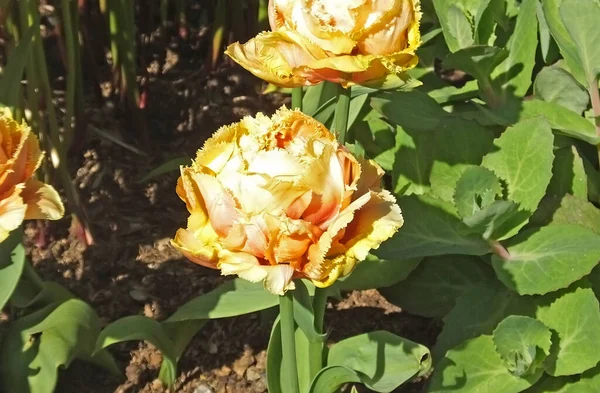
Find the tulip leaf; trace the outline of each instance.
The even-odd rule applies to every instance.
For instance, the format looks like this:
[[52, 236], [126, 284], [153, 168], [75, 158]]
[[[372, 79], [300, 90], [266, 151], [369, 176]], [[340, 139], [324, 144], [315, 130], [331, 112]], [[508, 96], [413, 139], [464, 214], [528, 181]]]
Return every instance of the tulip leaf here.
[[522, 121], [507, 129], [494, 143], [496, 150], [488, 154], [483, 160], [483, 167], [493, 171], [499, 178], [507, 183], [508, 199], [518, 204], [522, 210], [533, 213], [544, 195], [552, 176], [553, 150], [553, 142], [554, 138], [550, 128], [546, 121], [540, 118], [535, 118], [528, 120]]
[[3, 69], [2, 76], [0, 80], [0, 105], [12, 108], [18, 106], [22, 78], [29, 56], [33, 52], [31, 47], [37, 29], [39, 29], [39, 14], [35, 13], [34, 16], [37, 19], [31, 23], [30, 27], [25, 30], [24, 34], [16, 47], [12, 49], [5, 68]]
[[335, 344], [330, 348], [327, 362], [328, 366], [339, 366], [346, 367], [356, 372], [361, 376], [361, 380], [368, 388], [377, 392], [391, 392], [403, 383], [413, 378], [425, 375], [431, 367], [431, 359], [429, 351], [426, 347], [403, 338], [386, 331], [377, 331], [363, 334], [343, 340]]
[[175, 356], [175, 363], [171, 360], [163, 361], [159, 373], [159, 379], [167, 386], [172, 386], [175, 382], [177, 377], [176, 368], [177, 363], [183, 354], [186, 348], [189, 343], [206, 322], [202, 320], [190, 320], [188, 321], [169, 323], [164, 323], [163, 327], [168, 337], [172, 340], [173, 346], [172, 355]]
[[538, 98], [548, 102], [553, 102], [579, 114], [586, 110], [589, 104], [589, 95], [585, 88], [579, 84], [573, 76], [569, 72], [558, 66], [550, 66], [542, 69], [538, 74], [535, 80], [534, 87], [534, 95]]
[[[308, 393], [334, 393], [338, 392], [340, 388], [349, 383], [360, 383], [361, 381], [360, 375], [356, 372], [347, 367], [341, 366], [327, 366], [320, 371], [315, 377], [312, 382]], [[275, 391], [275, 393], [280, 393], [282, 391]], [[270, 387], [268, 392], [271, 392]]]
[[[507, 368], [502, 358], [496, 351], [492, 336], [484, 335], [476, 338], [469, 339], [450, 350], [437, 366], [430, 382], [428, 393], [438, 393], [456, 391], [463, 393], [518, 393], [533, 385], [542, 376], [543, 372], [541, 368], [531, 375], [520, 377], [512, 374]], [[460, 385], [460, 390], [456, 387]]]
[[405, 222], [401, 230], [392, 238], [382, 244], [379, 250], [375, 253], [379, 258], [393, 260], [399, 255], [405, 258], [412, 258], [450, 254], [481, 255], [487, 254], [490, 250], [489, 245], [478, 235], [463, 235], [468, 232], [468, 227], [460, 221], [453, 207], [448, 203], [429, 197], [401, 197], [398, 202], [403, 212]]
[[559, 12], [562, 21], [571, 38], [577, 49], [578, 56], [586, 76], [586, 81], [590, 87], [597, 88], [597, 77], [600, 72], [600, 47], [597, 42], [600, 42], [600, 30], [596, 29], [597, 24], [600, 19], [600, 3], [596, 0], [563, 0], [560, 6]]
[[280, 320], [278, 316], [273, 325], [271, 332], [267, 350], [267, 359], [266, 368], [268, 391], [271, 393], [284, 393], [282, 376], [284, 375], [282, 368], [283, 362], [282, 343]]
[[600, 362], [600, 317], [600, 305], [591, 288], [578, 288], [563, 295], [547, 307], [541, 308], [538, 312], [537, 318], [555, 332], [559, 340], [558, 345], [553, 345], [550, 356], [545, 363], [545, 371], [552, 376], [558, 376], [578, 374], [590, 369]]
[[338, 280], [333, 284], [333, 288], [338, 290], [345, 291], [362, 290], [382, 288], [388, 287], [404, 280], [414, 271], [421, 261], [421, 258], [406, 259], [399, 257], [389, 260], [382, 259], [370, 254], [365, 261], [359, 262], [351, 274]]
[[511, 373], [516, 376], [530, 375], [536, 373], [546, 358], [549, 354], [552, 343], [552, 333], [543, 323], [533, 318], [522, 316], [512, 315], [503, 320], [493, 332], [493, 341], [498, 353]]
[[574, 282], [589, 274], [600, 259], [600, 235], [578, 225], [557, 223], [538, 229], [534, 229], [523, 232], [508, 241], [506, 247], [511, 258], [504, 260], [497, 256], [493, 256], [493, 265], [499, 279], [508, 287], [522, 295], [543, 294], [567, 287]]
[[24, 264], [29, 262], [26, 261], [25, 249], [21, 243], [23, 234], [22, 230], [14, 230], [4, 241], [0, 242], [0, 311], [2, 310], [11, 297], [16, 288], [24, 268]]
[[510, 90], [510, 94], [519, 97], [525, 96], [531, 84], [531, 80], [533, 70], [535, 63], [536, 52], [538, 45], [538, 34], [536, 13], [538, 0], [523, 0], [520, 5], [515, 27], [507, 46], [508, 52], [508, 56], [494, 71], [492, 75], [493, 79], [499, 79], [498, 83], [505, 88]]
[[188, 320], [218, 319], [247, 314], [276, 306], [279, 301], [278, 296], [271, 293], [264, 289], [263, 285], [259, 283], [251, 283], [240, 278], [236, 278], [223, 284], [214, 290], [208, 293], [197, 297], [184, 304], [170, 317], [165, 321], [170, 323]]
[[301, 280], [295, 280], [295, 290], [293, 290], [294, 304], [293, 310], [294, 314], [294, 319], [298, 326], [306, 336], [309, 341], [316, 342], [323, 342], [327, 335], [317, 332], [315, 325], [315, 319], [311, 296], [310, 295], [305, 283]]
[[138, 181], [141, 183], [143, 183], [155, 178], [163, 174], [171, 172], [178, 171], [181, 166], [189, 166], [192, 162], [191, 158], [185, 156], [174, 158], [162, 164], [149, 172]]
[[413, 314], [431, 318], [442, 318], [452, 310], [458, 298], [468, 291], [473, 285], [495, 279], [493, 272], [483, 260], [474, 257], [459, 255], [442, 256], [425, 258], [421, 263], [409, 276], [407, 280], [390, 287], [380, 289], [379, 292], [390, 302]]
[[426, 94], [416, 90], [411, 91], [383, 91], [373, 95], [371, 102], [371, 106], [393, 123], [412, 130], [427, 131], [434, 130], [442, 120], [448, 115], [435, 100]]

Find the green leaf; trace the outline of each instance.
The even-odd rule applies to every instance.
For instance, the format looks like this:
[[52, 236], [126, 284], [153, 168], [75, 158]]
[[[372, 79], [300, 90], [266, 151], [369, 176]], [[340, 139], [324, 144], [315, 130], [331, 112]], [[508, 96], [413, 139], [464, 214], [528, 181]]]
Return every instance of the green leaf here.
[[[349, 383], [358, 383], [362, 381], [358, 373], [346, 367], [340, 366], [329, 366], [322, 369], [315, 377], [310, 387], [309, 393], [337, 393], [341, 387]], [[280, 393], [280, 391], [276, 391], [273, 393]], [[272, 392], [270, 388], [268, 392]]]
[[493, 341], [491, 336], [482, 336], [470, 339], [450, 350], [437, 366], [431, 380], [428, 393], [448, 393], [452, 392], [469, 393], [518, 393], [533, 385], [542, 376], [542, 369], [538, 370], [535, 374], [524, 377], [519, 377], [512, 374], [507, 368], [499, 354], [495, 350]]
[[559, 56], [558, 48], [551, 34], [550, 29], [546, 20], [543, 9], [542, 3], [538, 1], [537, 12], [537, 17], [539, 30], [540, 48], [543, 59], [546, 64], [550, 64], [555, 62]]
[[518, 205], [512, 202], [502, 200], [498, 200], [467, 218], [462, 220], [470, 229], [469, 233], [476, 233], [481, 235], [485, 239], [502, 240], [514, 236], [522, 227], [526, 223], [529, 216], [528, 212], [518, 210]]
[[592, 203], [570, 195], [565, 195], [559, 207], [551, 218], [551, 222], [558, 224], [575, 224], [592, 231], [599, 235], [600, 235], [600, 209], [596, 208]]
[[537, 318], [556, 333], [555, 337], [559, 339], [558, 345], [553, 345], [550, 356], [545, 363], [546, 372], [553, 376], [572, 375], [581, 373], [595, 366], [600, 360], [600, 315], [600, 305], [591, 288], [577, 288], [572, 292], [568, 292], [554, 302], [548, 307], [539, 310]]
[[482, 167], [474, 166], [466, 170], [456, 184], [456, 190], [454, 196], [454, 203], [460, 216], [464, 218], [470, 217], [477, 212], [492, 204], [498, 196], [502, 197], [502, 187], [497, 177], [489, 170]]
[[589, 104], [589, 95], [585, 88], [579, 84], [571, 74], [562, 68], [557, 66], [550, 66], [542, 69], [538, 74], [535, 80], [534, 87], [534, 95], [542, 100], [555, 103], [564, 107], [576, 113], [580, 114], [586, 110]]
[[582, 157], [584, 166], [585, 173], [588, 179], [587, 183], [588, 187], [588, 196], [590, 200], [599, 204], [600, 204], [600, 173], [591, 163], [591, 162], [584, 157]]
[[388, 91], [376, 93], [371, 99], [371, 106], [393, 123], [412, 130], [428, 131], [436, 128], [442, 119], [449, 115], [440, 106], [437, 102], [426, 94], [419, 91], [414, 90], [412, 91], [396, 91], [390, 92]]
[[394, 183], [394, 191], [406, 194], [416, 194], [420, 195], [428, 193], [445, 201], [452, 203], [457, 182], [467, 168], [480, 165], [483, 157], [491, 150], [493, 142], [493, 135], [491, 130], [485, 128], [472, 121], [467, 121], [454, 116], [444, 119], [436, 129], [430, 132], [422, 132], [413, 130], [398, 128], [396, 139], [397, 150], [392, 175]]
[[443, 256], [426, 258], [409, 276], [407, 280], [390, 287], [378, 290], [387, 300], [412, 314], [433, 318], [442, 318], [452, 310], [458, 298], [468, 291], [473, 285], [493, 280], [494, 276], [490, 268], [483, 260], [473, 257], [458, 255]]
[[495, 281], [471, 286], [462, 296], [457, 299], [455, 307], [444, 318], [444, 326], [433, 349], [434, 361], [438, 362], [448, 350], [458, 345], [465, 340], [484, 334], [491, 334], [499, 322], [509, 315], [513, 314], [531, 316], [535, 315], [536, 306], [529, 298], [520, 296], [510, 291], [499, 282]]
[[55, 302], [62, 303], [75, 297], [68, 289], [55, 282], [49, 281], [43, 282], [43, 286], [40, 291], [38, 284], [34, 284], [22, 277], [11, 299], [11, 305], [15, 307], [25, 309], [25, 308], [42, 307]]
[[544, 195], [552, 176], [553, 150], [553, 143], [554, 137], [548, 124], [540, 117], [528, 120], [522, 121], [507, 129], [494, 143], [496, 150], [484, 157], [482, 165], [492, 171], [501, 179], [507, 182], [508, 199], [519, 204], [521, 209], [533, 213]]
[[600, 42], [600, 30], [596, 29], [595, 27], [600, 19], [600, 5], [597, 0], [563, 0], [559, 10], [561, 19], [577, 49], [578, 56], [580, 60], [589, 86], [596, 88], [596, 78], [600, 72], [600, 47], [597, 42]]
[[574, 282], [589, 274], [600, 259], [600, 236], [578, 225], [554, 223], [546, 227], [526, 231], [521, 233], [508, 241], [506, 247], [510, 255], [510, 259], [504, 260], [494, 255], [492, 259], [494, 268], [499, 279], [508, 287], [522, 295], [543, 294], [567, 287]]
[[499, 48], [482, 45], [478, 45], [462, 49], [454, 53], [449, 54], [444, 60], [443, 64], [446, 68], [459, 69], [471, 75], [479, 81], [488, 81], [493, 70], [507, 58], [509, 54], [507, 50]]
[[267, 379], [268, 391], [270, 393], [285, 393], [283, 387], [286, 384], [282, 380], [282, 375], [284, 375], [282, 368], [283, 362], [281, 329], [279, 315], [273, 325], [271, 332], [267, 350], [266, 375]]
[[343, 366], [355, 371], [361, 376], [361, 380], [368, 388], [377, 392], [390, 392], [405, 382], [413, 378], [425, 375], [431, 367], [431, 359], [429, 351], [426, 347], [403, 338], [386, 331], [377, 331], [363, 334], [343, 340], [330, 347], [327, 363], [330, 366]]
[[294, 314], [294, 319], [298, 326], [306, 336], [309, 341], [316, 342], [323, 342], [328, 335], [317, 332], [315, 325], [314, 311], [312, 304], [312, 300], [305, 283], [301, 280], [295, 280], [296, 287], [293, 293], [294, 306], [293, 310]]
[[518, 115], [519, 121], [530, 119], [542, 116], [547, 120], [551, 128], [557, 132], [584, 141], [593, 145], [600, 143], [600, 138], [596, 133], [594, 125], [588, 120], [574, 112], [555, 103], [542, 101], [537, 99], [523, 101], [521, 110]]
[[578, 81], [583, 84], [586, 82], [586, 79], [581, 60], [578, 53], [577, 47], [563, 23], [560, 13], [560, 7], [563, 1], [564, 0], [544, 0], [542, 3], [545, 19], [555, 40], [559, 47], [560, 51], [564, 58], [571, 72]]
[[504, 361], [511, 373], [516, 376], [530, 375], [536, 372], [550, 353], [552, 333], [543, 323], [530, 317], [513, 315], [508, 317], [502, 321], [494, 331], [493, 336], [493, 341], [497, 351]]
[[589, 370], [583, 373], [580, 380], [570, 385], [565, 388], [564, 393], [596, 393], [600, 391], [600, 364], [592, 369]]
[[568, 388], [573, 382], [570, 378], [566, 377], [551, 377], [545, 374], [535, 385], [528, 389], [522, 392], [525, 393], [566, 393]]
[[469, 230], [458, 218], [453, 208], [450, 204], [432, 198], [411, 196], [400, 198], [398, 202], [403, 212], [405, 224], [393, 238], [383, 243], [379, 250], [375, 254], [381, 259], [393, 260], [400, 255], [404, 258], [412, 258], [450, 254], [481, 255], [487, 254], [490, 250], [488, 244], [478, 236], [470, 235], [462, 235]]
[[507, 46], [509, 54], [507, 58], [494, 70], [493, 79], [499, 78], [499, 84], [511, 90], [511, 94], [520, 97], [525, 96], [528, 90], [531, 85], [533, 69], [535, 65], [535, 58], [538, 45], [536, 8], [539, 0], [523, 0], [520, 5], [515, 27]]
[[139, 180], [140, 184], [146, 182], [163, 174], [171, 172], [178, 171], [181, 166], [187, 166], [191, 164], [192, 160], [186, 156], [177, 157], [166, 162], [162, 164], [148, 173]]
[[29, 56], [32, 52], [32, 45], [36, 30], [39, 29], [39, 18], [37, 12], [34, 16], [36, 19], [26, 31], [18, 44], [10, 53], [7, 64], [3, 71], [0, 81], [0, 104], [7, 107], [13, 108], [18, 105], [21, 88], [21, 83], [24, 70]]
[[[201, 328], [205, 325], [206, 321], [200, 320], [191, 320], [189, 321], [171, 323], [163, 323], [163, 327], [166, 333], [172, 341], [173, 345], [172, 355], [175, 356], [175, 361], [178, 362], [189, 343]], [[172, 386], [175, 382], [177, 377], [176, 370], [172, 361], [162, 361], [159, 373], [159, 379], [167, 386]]]
[[0, 312], [4, 307], [16, 288], [22, 273], [26, 259], [24, 247], [21, 243], [23, 234], [22, 230], [15, 230], [2, 242], [0, 242]]
[[240, 278], [236, 278], [223, 284], [214, 290], [208, 293], [197, 297], [184, 304], [170, 317], [165, 322], [175, 322], [189, 320], [226, 318], [246, 314], [276, 306], [279, 300], [277, 296], [265, 290], [262, 284], [251, 283]]
[[[318, 112], [319, 108], [337, 96], [338, 90], [337, 84], [325, 82], [317, 85], [308, 87], [304, 94], [302, 102], [302, 108], [303, 112], [310, 116], [315, 116]], [[332, 106], [335, 107], [335, 102], [332, 100]], [[332, 111], [329, 116], [333, 115], [333, 111]]]
[[456, 50], [468, 47], [474, 44], [473, 30], [471, 24], [463, 11], [458, 6], [451, 4], [447, 10], [447, 24], [449, 33], [456, 39], [456, 46], [452, 48], [450, 44], [448, 45], [452, 52], [456, 52]]
[[[3, 366], [0, 370], [4, 384], [7, 393], [52, 393], [56, 385], [59, 367], [68, 367], [72, 361], [76, 358], [96, 363], [105, 367], [114, 372], [118, 372], [113, 359], [104, 350], [93, 355], [94, 344], [100, 330], [98, 317], [90, 306], [79, 300], [73, 299], [60, 304], [53, 304], [18, 320], [11, 325], [1, 352], [1, 362]], [[37, 370], [33, 374], [30, 370]]]
[[421, 258], [405, 259], [401, 256], [391, 260], [380, 259], [373, 255], [369, 254], [366, 260], [359, 263], [351, 274], [340, 279], [333, 284], [332, 288], [342, 291], [364, 290], [382, 288], [388, 287], [404, 280], [414, 271], [421, 261]]

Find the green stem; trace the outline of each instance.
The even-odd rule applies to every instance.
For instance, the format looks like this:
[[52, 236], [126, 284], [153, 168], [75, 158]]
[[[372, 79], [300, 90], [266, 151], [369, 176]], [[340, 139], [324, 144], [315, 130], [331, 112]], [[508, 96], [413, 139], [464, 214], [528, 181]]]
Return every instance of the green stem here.
[[[324, 317], [328, 296], [328, 290], [325, 288], [316, 288], [313, 300], [314, 323], [316, 332], [320, 334], [323, 334]], [[324, 343], [319, 341], [315, 342], [310, 341], [309, 344], [309, 360], [310, 374], [309, 376], [311, 382], [323, 367], [323, 357]]]
[[302, 110], [302, 108], [303, 92], [302, 87], [297, 87], [292, 89], [292, 109], [297, 109]]
[[280, 296], [280, 316], [282, 345], [283, 369], [284, 380], [289, 388], [285, 393], [299, 393], [298, 377], [296, 353], [295, 342], [295, 326], [293, 310], [293, 293], [288, 291], [285, 295]]
[[76, 39], [76, 35], [73, 28], [74, 23], [71, 12], [70, 0], [63, 0], [61, 5], [64, 33], [64, 37], [67, 53], [67, 95], [65, 123], [64, 140], [65, 147], [69, 147], [73, 138], [75, 115], [77, 73], [76, 66], [77, 68], [76, 47], [77, 43]]
[[339, 88], [338, 99], [335, 111], [335, 119], [334, 132], [337, 134], [339, 143], [343, 145], [347, 142], [353, 142], [347, 139], [349, 109], [351, 98], [351, 88], [343, 88], [340, 84]]

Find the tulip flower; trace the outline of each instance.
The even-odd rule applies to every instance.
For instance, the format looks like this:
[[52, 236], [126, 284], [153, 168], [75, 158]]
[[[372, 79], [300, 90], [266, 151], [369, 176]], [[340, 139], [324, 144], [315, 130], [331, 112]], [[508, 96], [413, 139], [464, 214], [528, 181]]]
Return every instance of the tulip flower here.
[[324, 125], [301, 112], [283, 107], [271, 118], [259, 113], [256, 117], [246, 117], [241, 122], [220, 128], [204, 145], [190, 167], [182, 167], [176, 191], [185, 203], [190, 214], [186, 228], [179, 229], [172, 243], [189, 259], [203, 266], [218, 269], [225, 275], [236, 275], [252, 282], [262, 282], [270, 292], [281, 295], [294, 287], [293, 278], [308, 278], [318, 287], [326, 287], [352, 271], [356, 263], [365, 259], [368, 253], [394, 234], [403, 223], [402, 216], [393, 196], [380, 187], [383, 170], [373, 161], [355, 158], [344, 146], [340, 145]]
[[64, 213], [64, 208], [59, 196], [53, 187], [31, 177], [41, 164], [43, 157], [37, 138], [25, 124], [20, 124], [13, 120], [7, 112], [0, 112], [0, 242], [6, 239], [10, 232], [18, 228], [25, 219], [48, 219], [53, 220], [60, 219]]
[[415, 66], [418, 61], [415, 53], [420, 43], [419, 21], [421, 17], [419, 0], [352, 0], [348, 1], [324, 0], [271, 0], [269, 4], [269, 19], [272, 31], [262, 33], [244, 44], [236, 43], [229, 46], [226, 52], [232, 59], [257, 76], [279, 87], [295, 87], [318, 84], [323, 81], [339, 83], [345, 87], [355, 84], [364, 84], [384, 79], [388, 74], [399, 74]]

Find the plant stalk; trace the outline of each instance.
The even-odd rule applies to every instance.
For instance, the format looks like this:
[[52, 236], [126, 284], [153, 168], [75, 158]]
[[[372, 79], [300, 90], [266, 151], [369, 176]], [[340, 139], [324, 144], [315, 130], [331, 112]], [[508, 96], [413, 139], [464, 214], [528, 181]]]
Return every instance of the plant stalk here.
[[[319, 334], [323, 334], [324, 321], [324, 317], [328, 296], [328, 292], [327, 288], [315, 288], [315, 293], [313, 299], [313, 306], [315, 330]], [[309, 343], [309, 378], [311, 382], [323, 367], [323, 357], [324, 343], [320, 341], [315, 342], [311, 341]]]
[[[595, 119], [596, 131], [598, 136], [600, 136], [600, 91], [598, 88], [598, 78], [592, 78], [589, 82], [589, 92], [591, 100], [592, 107]], [[600, 145], [597, 145], [599, 164], [600, 169]]]
[[292, 109], [295, 109], [302, 110], [302, 108], [303, 92], [302, 87], [297, 87], [292, 89]]
[[280, 312], [282, 347], [283, 370], [284, 378], [289, 388], [285, 393], [299, 393], [298, 375], [295, 342], [295, 326], [293, 308], [293, 294], [289, 290], [285, 295], [280, 296]]
[[349, 109], [351, 98], [351, 88], [343, 88], [340, 84], [339, 88], [339, 92], [338, 99], [335, 111], [335, 118], [334, 131], [337, 136], [339, 142], [342, 146], [347, 142], [353, 142], [347, 139], [348, 133], [348, 125]]

